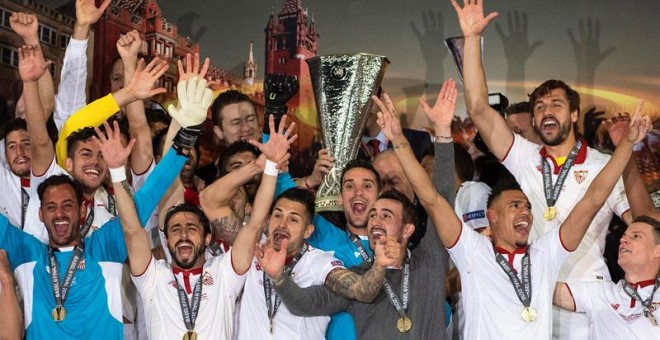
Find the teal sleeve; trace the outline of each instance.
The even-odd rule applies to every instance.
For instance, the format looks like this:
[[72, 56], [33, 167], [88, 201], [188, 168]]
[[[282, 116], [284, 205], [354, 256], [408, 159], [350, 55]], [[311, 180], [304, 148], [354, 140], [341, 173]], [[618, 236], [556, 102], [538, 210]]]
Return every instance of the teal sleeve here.
[[316, 213], [313, 220], [313, 224], [315, 228], [313, 233], [307, 241], [312, 246], [325, 251], [331, 251], [348, 241], [348, 235], [342, 230], [337, 227], [332, 223], [320, 215]]
[[326, 340], [357, 340], [357, 335], [356, 337], [357, 332], [353, 318], [351, 314], [347, 312], [339, 312], [331, 315], [331, 319], [328, 325], [326, 332]]
[[126, 261], [128, 255], [121, 223], [119, 217], [115, 217], [108, 221], [100, 228], [91, 235], [86, 241], [86, 245], [85, 252], [98, 261], [113, 262], [122, 263]]
[[11, 224], [5, 215], [0, 214], [0, 249], [6, 250], [10, 264], [11, 270], [14, 271], [16, 267], [20, 266], [21, 264], [33, 261], [45, 251], [46, 246], [34, 237], [31, 235], [24, 232], [19, 228]]
[[144, 227], [163, 196], [179, 174], [189, 157], [178, 154], [174, 149], [170, 148], [166, 154], [157, 165], [147, 179], [142, 187], [137, 192], [134, 197], [135, 204], [140, 224]]
[[276, 198], [284, 192], [289, 189], [290, 189], [297, 186], [296, 185], [291, 176], [289, 172], [285, 172], [278, 175], [275, 192], [275, 198]]

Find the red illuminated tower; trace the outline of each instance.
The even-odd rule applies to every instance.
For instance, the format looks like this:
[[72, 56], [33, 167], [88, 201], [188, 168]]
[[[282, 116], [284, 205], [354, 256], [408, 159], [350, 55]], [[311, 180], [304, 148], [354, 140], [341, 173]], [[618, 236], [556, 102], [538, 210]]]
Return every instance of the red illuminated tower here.
[[316, 110], [308, 65], [304, 60], [316, 56], [319, 35], [316, 30], [313, 18], [309, 20], [307, 10], [302, 8], [301, 0], [286, 0], [282, 9], [278, 15], [271, 14], [265, 31], [266, 35], [265, 54], [266, 59], [265, 74], [280, 74], [293, 75], [298, 77], [300, 85], [299, 93], [289, 103], [289, 113], [293, 113], [300, 127], [298, 132], [299, 140], [299, 146], [304, 147], [309, 146], [316, 134], [317, 121]]

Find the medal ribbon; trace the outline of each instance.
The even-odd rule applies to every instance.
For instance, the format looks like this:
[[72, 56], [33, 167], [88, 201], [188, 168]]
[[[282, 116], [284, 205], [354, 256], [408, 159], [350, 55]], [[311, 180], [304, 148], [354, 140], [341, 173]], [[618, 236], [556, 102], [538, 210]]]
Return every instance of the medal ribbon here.
[[202, 284], [202, 280], [203, 272], [200, 276], [193, 289], [191, 302], [188, 299], [187, 294], [180, 284], [175, 274], [174, 276], [177, 286], [178, 295], [182, 313], [183, 319], [188, 332], [193, 332], [194, 330], [195, 323], [199, 309], [201, 300]]
[[81, 239], [83, 239], [84, 240], [86, 236], [90, 229], [94, 219], [94, 204], [92, 203], [91, 207], [83, 225], [80, 227], [80, 231]]
[[84, 249], [84, 243], [81, 242], [80, 245], [75, 246], [72, 257], [69, 262], [63, 283], [60, 285], [59, 270], [56, 258], [54, 254], [55, 249], [49, 246], [49, 264], [51, 284], [57, 307], [63, 307], [77, 267], [82, 257]]
[[[281, 303], [281, 300], [277, 294], [275, 294], [274, 303], [271, 299], [273, 292], [273, 288], [272, 283], [270, 279], [264, 271], [263, 276], [265, 298], [268, 311], [268, 315], [271, 325], [277, 311]], [[301, 258], [308, 250], [309, 247], [307, 243], [303, 243], [303, 246], [295, 257], [291, 260], [289, 264], [284, 266], [284, 272], [288, 275], [290, 274], [295, 266]]]
[[521, 270], [522, 282], [517, 276], [511, 264], [499, 253], [495, 250], [496, 257], [496, 261], [498, 264], [509, 278], [513, 286], [517, 296], [520, 301], [525, 307], [529, 307], [531, 302], [531, 295], [532, 291], [531, 284], [531, 277], [529, 247], [523, 257], [521, 263]]
[[21, 187], [22, 206], [21, 223], [21, 230], [25, 229], [24, 228], [25, 221], [26, 217], [26, 213], [30, 198], [25, 188]]
[[409, 287], [410, 277], [410, 267], [409, 260], [408, 256], [406, 256], [403, 268], [402, 289], [401, 300], [396, 293], [390, 281], [386, 278], [383, 284], [385, 290], [390, 301], [400, 316], [405, 317], [407, 313], [410, 291]]
[[357, 247], [358, 251], [365, 262], [371, 263], [373, 260], [368, 254], [364, 248], [362, 244], [361, 239], [356, 235], [352, 233], [349, 233], [349, 237], [352, 242]]
[[561, 167], [560, 172], [558, 175], [557, 181], [553, 186], [552, 181], [552, 172], [548, 163], [543, 157], [541, 159], [543, 176], [544, 193], [548, 208], [554, 206], [558, 198], [564, 182], [570, 170], [574, 163], [578, 153], [582, 145], [582, 141], [578, 140], [570, 152], [565, 162]]
[[658, 325], [650, 309], [654, 295], [660, 286], [660, 276], [657, 276], [655, 282], [654, 287], [649, 297], [645, 300], [643, 300], [636, 290], [631, 287], [624, 279], [623, 282], [623, 288], [627, 295], [636, 300], [640, 302], [644, 308], [644, 314], [651, 322], [654, 326]]

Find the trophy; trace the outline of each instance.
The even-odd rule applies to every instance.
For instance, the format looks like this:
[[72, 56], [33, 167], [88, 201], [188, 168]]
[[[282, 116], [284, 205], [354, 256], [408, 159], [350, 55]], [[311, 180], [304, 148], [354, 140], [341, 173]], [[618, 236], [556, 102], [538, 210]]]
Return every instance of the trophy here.
[[376, 94], [385, 72], [386, 67], [389, 62], [386, 57], [366, 54], [356, 54], [352, 55], [335, 55], [319, 56], [306, 60], [309, 66], [322, 135], [323, 145], [335, 159], [334, 165], [323, 180], [317, 191], [316, 200], [316, 212], [323, 212], [342, 211], [342, 207], [338, 201], [341, 186], [340, 179], [342, 171], [348, 162], [357, 156], [361, 136], [366, 124], [371, 101], [371, 96]]

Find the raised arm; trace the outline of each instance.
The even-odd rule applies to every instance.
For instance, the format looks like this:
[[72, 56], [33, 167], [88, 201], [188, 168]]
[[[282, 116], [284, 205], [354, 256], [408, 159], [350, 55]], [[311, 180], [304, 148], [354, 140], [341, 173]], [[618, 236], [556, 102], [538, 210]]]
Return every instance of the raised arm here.
[[[15, 12], [9, 17], [9, 23], [12, 29], [17, 34], [23, 39], [24, 44], [29, 45], [40, 45], [38, 29], [38, 20], [35, 14]], [[39, 78], [38, 83], [40, 96], [39, 99], [43, 108], [44, 117], [47, 121], [54, 108], [55, 104], [54, 86], [52, 76], [49, 70], [46, 70], [43, 75]]]
[[648, 117], [641, 118], [641, 109], [638, 109], [634, 116], [627, 134], [625, 138], [620, 142], [611, 158], [605, 166], [598, 174], [585, 193], [575, 206], [564, 222], [560, 225], [560, 237], [566, 249], [572, 251], [577, 248], [593, 218], [609, 197], [618, 179], [621, 175], [631, 155], [634, 144], [642, 140], [650, 128], [651, 124]]
[[267, 159], [265, 163], [260, 185], [255, 197], [254, 203], [249, 222], [240, 230], [234, 242], [232, 249], [232, 263], [236, 273], [243, 274], [249, 269], [253, 259], [255, 250], [255, 246], [266, 223], [274, 196], [275, 187], [278, 175], [276, 165], [280, 160], [286, 157], [291, 144], [297, 139], [297, 135], [291, 135], [291, 131], [295, 131], [295, 122], [286, 128], [287, 115], [282, 118], [277, 131], [275, 130], [274, 121], [272, 114], [269, 118], [269, 125], [271, 133], [269, 140], [264, 145], [255, 140], [248, 141], [253, 145], [257, 147]]
[[107, 163], [109, 168], [117, 206], [118, 216], [122, 225], [125, 240], [129, 258], [129, 264], [133, 275], [141, 275], [147, 267], [151, 259], [151, 249], [147, 233], [141, 226], [133, 200], [131, 187], [126, 178], [125, 166], [130, 155], [131, 150], [135, 144], [135, 140], [131, 140], [126, 147], [122, 146], [118, 123], [115, 120], [113, 130], [107, 122], [103, 122], [108, 135], [106, 136], [96, 127], [96, 132], [99, 137], [95, 139], [100, 145], [104, 159]]
[[553, 304], [558, 307], [568, 311], [574, 312], [576, 308], [575, 301], [567, 284], [563, 282], [556, 282], [553, 297]]
[[92, 25], [96, 23], [110, 4], [112, 0], [106, 0], [97, 8], [95, 4], [95, 0], [75, 0], [76, 20], [74, 27], [72, 38], [78, 40], [87, 40]]
[[39, 88], [38, 81], [45, 73], [50, 63], [45, 61], [39, 45], [26, 45], [19, 48], [19, 73], [23, 82], [23, 95], [25, 102], [27, 127], [30, 136], [31, 148], [31, 159], [32, 173], [39, 176], [44, 174], [53, 160], [54, 154], [54, 148], [46, 127], [46, 120], [42, 103], [39, 98], [40, 93]]
[[467, 111], [488, 147], [499, 160], [503, 159], [513, 142], [513, 134], [503, 117], [488, 105], [488, 89], [482, 61], [481, 38], [486, 27], [498, 14], [494, 12], [484, 16], [483, 1], [473, 0], [464, 0], [465, 4], [462, 8], [455, 0], [451, 0], [452, 4], [457, 12], [460, 25], [465, 39], [463, 69], [465, 99]]
[[[333, 292], [333, 290], [326, 285], [318, 285], [302, 288], [295, 283], [291, 277], [283, 271], [286, 257], [286, 248], [288, 245], [288, 239], [283, 240], [279, 251], [275, 250], [271, 243], [263, 244], [258, 246], [255, 251], [255, 255], [261, 267], [264, 271], [271, 279], [278, 295], [282, 300], [292, 314], [299, 316], [326, 316], [346, 309], [348, 303], [347, 299]], [[380, 290], [382, 283], [382, 279], [378, 285]]]
[[6, 251], [0, 249], [0, 305], [3, 309], [3, 313], [0, 313], [0, 327], [3, 331], [0, 335], [0, 339], [14, 340], [23, 338], [23, 315], [17, 299], [14, 282], [14, 277], [9, 265], [9, 262]]
[[[460, 234], [461, 228], [461, 223], [450, 204], [436, 191], [434, 183], [417, 160], [402, 130], [399, 119], [393, 104], [388, 95], [384, 94], [384, 104], [376, 96], [372, 96], [372, 100], [379, 106], [378, 123], [384, 133], [392, 142], [396, 156], [401, 164], [406, 164], [403, 169], [416, 195], [435, 226], [443, 246], [448, 247], [453, 245]], [[454, 91], [441, 92], [442, 100], [451, 102], [450, 97]], [[453, 108], [450, 113], [453, 114]]]
[[[126, 105], [126, 114], [129, 125], [129, 132], [131, 139], [136, 139], [136, 145], [130, 157], [130, 165], [133, 172], [137, 174], [143, 174], [148, 170], [154, 160], [150, 129], [145, 115], [144, 104], [143, 100], [137, 100]], [[141, 37], [137, 30], [133, 30], [119, 38], [116, 45], [124, 66], [124, 76], [125, 86], [128, 85], [128, 81], [133, 77], [136, 68], [138, 53], [142, 43]]]

